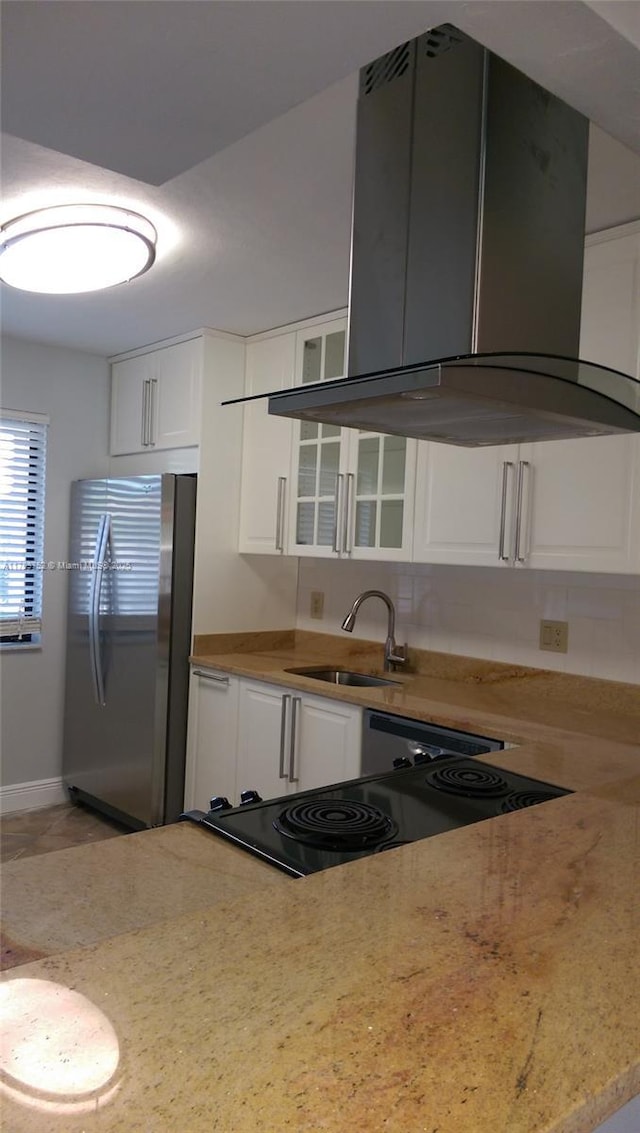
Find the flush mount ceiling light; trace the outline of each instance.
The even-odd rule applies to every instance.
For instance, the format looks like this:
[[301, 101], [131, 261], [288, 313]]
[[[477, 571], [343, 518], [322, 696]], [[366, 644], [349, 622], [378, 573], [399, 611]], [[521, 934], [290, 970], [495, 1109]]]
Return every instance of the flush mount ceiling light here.
[[7, 222], [0, 227], [0, 280], [15, 288], [27, 291], [54, 294], [69, 294], [101, 290], [132, 279], [144, 273], [154, 263], [157, 234], [153, 224], [141, 215], [124, 208], [110, 205], [79, 204], [56, 206], [30, 212]]

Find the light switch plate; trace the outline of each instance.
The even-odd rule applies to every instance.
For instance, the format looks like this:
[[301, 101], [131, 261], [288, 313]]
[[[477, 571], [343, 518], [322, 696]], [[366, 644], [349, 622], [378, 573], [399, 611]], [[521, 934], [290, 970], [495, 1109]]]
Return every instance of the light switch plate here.
[[548, 620], [540, 620], [540, 636], [539, 647], [541, 650], [565, 653], [568, 653], [568, 622], [564, 621]]

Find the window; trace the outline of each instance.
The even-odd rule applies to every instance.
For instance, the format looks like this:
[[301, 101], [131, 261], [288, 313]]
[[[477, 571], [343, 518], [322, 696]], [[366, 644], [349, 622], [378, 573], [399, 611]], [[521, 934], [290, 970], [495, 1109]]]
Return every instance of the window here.
[[43, 567], [46, 440], [48, 419], [42, 415], [0, 409], [0, 644], [19, 644], [39, 642], [41, 632]]

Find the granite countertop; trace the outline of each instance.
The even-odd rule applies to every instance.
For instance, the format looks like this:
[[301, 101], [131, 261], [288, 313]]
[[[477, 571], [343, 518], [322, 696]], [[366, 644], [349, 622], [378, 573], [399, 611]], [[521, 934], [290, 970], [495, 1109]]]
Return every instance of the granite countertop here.
[[287, 882], [285, 875], [222, 840], [202, 837], [200, 829], [189, 823], [181, 823], [7, 863], [2, 868], [2, 963], [3, 969], [178, 917], [236, 898], [248, 899]]
[[[382, 673], [382, 645], [361, 640], [300, 631], [249, 635], [212, 635], [196, 639], [196, 651], [191, 659], [195, 667], [208, 667], [380, 710], [499, 738], [519, 747], [535, 745], [539, 751], [550, 745], [556, 753], [585, 737], [606, 754], [602, 767], [595, 775], [598, 782], [611, 771], [611, 777], [624, 776], [626, 764], [613, 762], [611, 754], [619, 743], [640, 750], [640, 690], [639, 686], [446, 654], [410, 650], [408, 672]], [[390, 687], [362, 687], [338, 686], [294, 673], [289, 669], [324, 664], [383, 676], [397, 683]], [[514, 770], [529, 773], [513, 761]], [[575, 785], [585, 786], [584, 778]]]
[[[640, 854], [640, 694], [630, 686], [591, 681], [588, 701], [569, 680], [562, 695], [553, 676], [511, 677], [483, 664], [446, 674], [407, 677], [392, 710], [479, 730], [492, 718], [518, 747], [496, 754], [515, 769], [574, 788], [575, 794], [294, 881], [230, 847], [222, 847], [204, 831], [183, 824], [92, 846], [94, 894], [112, 874], [112, 924], [82, 892], [72, 898], [69, 933], [54, 924], [63, 894], [56, 872], [81, 889], [80, 849], [49, 854], [47, 878], [38, 882], [39, 857], [27, 894], [43, 958], [7, 972], [3, 989], [14, 1005], [29, 995], [32, 1027], [27, 1061], [5, 1056], [2, 1081], [4, 1121], [12, 1133], [108, 1133], [112, 1131], [257, 1133], [290, 1130], [300, 1133], [586, 1133], [640, 1090], [640, 913], [638, 873]], [[37, 1033], [40, 993], [53, 994], [73, 994], [76, 1026], [86, 997], [88, 1013], [98, 1008], [109, 1022], [93, 1029], [93, 1078], [71, 1070], [56, 1094], [41, 1085], [87, 1051], [87, 1042]], [[284, 674], [287, 656], [319, 658], [315, 645], [300, 640], [265, 648], [198, 651], [198, 662], [317, 692], [318, 683]], [[46, 935], [37, 929], [37, 894], [51, 888]], [[349, 690], [349, 701], [377, 704], [390, 690]], [[128, 924], [117, 916], [117, 905], [141, 906]], [[536, 684], [551, 710], [552, 723], [531, 691]], [[198, 886], [190, 886], [188, 871], [197, 858]], [[127, 872], [139, 878], [127, 891]]]

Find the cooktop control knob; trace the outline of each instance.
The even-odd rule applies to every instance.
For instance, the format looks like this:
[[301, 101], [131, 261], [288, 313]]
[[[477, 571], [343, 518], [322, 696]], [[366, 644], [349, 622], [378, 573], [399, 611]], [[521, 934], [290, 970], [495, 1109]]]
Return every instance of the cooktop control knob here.
[[400, 757], [393, 760], [393, 769], [400, 769], [409, 768], [412, 766], [411, 762], [408, 758], [404, 757]]
[[246, 790], [241, 792], [241, 797], [240, 801], [242, 805], [253, 803], [262, 802], [262, 798], [256, 790], [250, 789], [252, 790]]
[[418, 766], [432, 762], [434, 757], [429, 753], [425, 751], [417, 752], [414, 757], [414, 762], [415, 766]]
[[449, 758], [455, 753], [450, 752], [443, 748], [433, 745], [419, 745], [417, 744], [412, 747], [412, 753], [414, 756], [414, 763], [416, 767], [431, 762], [438, 759]]
[[232, 805], [226, 797], [222, 796], [217, 796], [210, 799], [210, 811], [219, 811], [228, 809], [232, 809]]

